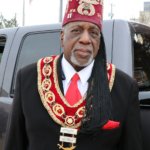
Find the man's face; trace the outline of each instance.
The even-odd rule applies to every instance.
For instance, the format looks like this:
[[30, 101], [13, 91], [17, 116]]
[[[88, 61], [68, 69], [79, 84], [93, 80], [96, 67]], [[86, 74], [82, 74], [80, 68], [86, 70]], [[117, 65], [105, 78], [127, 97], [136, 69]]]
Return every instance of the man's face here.
[[64, 55], [68, 62], [77, 70], [79, 70], [84, 67], [90, 64], [96, 56], [99, 49], [100, 41], [100, 29], [95, 24], [87, 22], [83, 22], [79, 21], [77, 22], [72, 22], [67, 24], [63, 29], [61, 35], [61, 40], [62, 46], [64, 50]]

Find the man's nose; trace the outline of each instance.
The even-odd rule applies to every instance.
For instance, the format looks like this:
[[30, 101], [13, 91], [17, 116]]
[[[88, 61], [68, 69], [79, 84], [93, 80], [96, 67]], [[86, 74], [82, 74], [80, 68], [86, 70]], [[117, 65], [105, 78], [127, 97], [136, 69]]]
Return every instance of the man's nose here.
[[84, 31], [81, 35], [79, 41], [81, 43], [86, 44], [90, 44], [91, 43], [91, 39], [90, 34], [86, 31]]

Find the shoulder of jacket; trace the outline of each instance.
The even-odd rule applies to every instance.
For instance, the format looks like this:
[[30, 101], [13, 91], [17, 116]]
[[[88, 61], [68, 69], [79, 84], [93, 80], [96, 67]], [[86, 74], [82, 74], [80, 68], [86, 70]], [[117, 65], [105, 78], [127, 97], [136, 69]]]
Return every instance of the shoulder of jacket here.
[[116, 68], [116, 73], [115, 77], [116, 75], [116, 80], [120, 81], [118, 82], [123, 82], [125, 85], [125, 83], [132, 84], [136, 84], [137, 86], [137, 81], [132, 77], [128, 75], [128, 74], [121, 70]]

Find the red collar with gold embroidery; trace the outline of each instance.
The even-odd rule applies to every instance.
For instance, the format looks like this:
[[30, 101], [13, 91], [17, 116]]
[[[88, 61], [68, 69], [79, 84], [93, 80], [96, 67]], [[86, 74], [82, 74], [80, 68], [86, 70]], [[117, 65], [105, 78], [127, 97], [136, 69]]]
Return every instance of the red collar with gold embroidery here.
[[[69, 105], [69, 104], [62, 93], [60, 89], [58, 81], [57, 68], [57, 63], [59, 56], [52, 56], [50, 57], [46, 57], [39, 60], [37, 64], [38, 74], [38, 89], [41, 99], [42, 102], [48, 113], [54, 121], [62, 126], [74, 128], [79, 128], [81, 124], [81, 120], [83, 117], [85, 109], [85, 96], [74, 105], [73, 106]], [[115, 75], [115, 66], [112, 64], [108, 64], [107, 62], [107, 68], [109, 84], [110, 92], [113, 86]]]

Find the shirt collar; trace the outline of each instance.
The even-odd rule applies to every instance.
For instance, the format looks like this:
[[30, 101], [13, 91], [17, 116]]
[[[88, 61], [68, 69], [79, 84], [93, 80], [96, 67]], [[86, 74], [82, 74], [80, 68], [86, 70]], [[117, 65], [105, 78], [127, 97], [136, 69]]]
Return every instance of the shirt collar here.
[[62, 63], [62, 69], [65, 76], [66, 82], [69, 83], [72, 77], [75, 73], [79, 73], [78, 74], [83, 85], [84, 84], [87, 82], [91, 75], [93, 66], [94, 64], [94, 59], [89, 65], [78, 72], [74, 69], [70, 63], [65, 59], [64, 55], [63, 54]]

